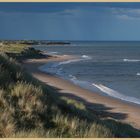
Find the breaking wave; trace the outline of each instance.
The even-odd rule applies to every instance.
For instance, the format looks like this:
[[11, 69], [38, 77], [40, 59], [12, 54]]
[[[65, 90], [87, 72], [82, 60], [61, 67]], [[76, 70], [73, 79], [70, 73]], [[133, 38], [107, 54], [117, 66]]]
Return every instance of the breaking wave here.
[[140, 60], [138, 59], [123, 59], [124, 62], [140, 62]]
[[122, 94], [117, 91], [105, 86], [101, 84], [93, 84], [95, 83], [91, 84], [96, 87], [101, 91], [105, 93], [110, 96], [114, 97], [115, 98], [122, 99], [120, 100], [127, 101], [133, 103], [140, 104], [140, 100], [134, 97], [128, 96], [126, 96]]

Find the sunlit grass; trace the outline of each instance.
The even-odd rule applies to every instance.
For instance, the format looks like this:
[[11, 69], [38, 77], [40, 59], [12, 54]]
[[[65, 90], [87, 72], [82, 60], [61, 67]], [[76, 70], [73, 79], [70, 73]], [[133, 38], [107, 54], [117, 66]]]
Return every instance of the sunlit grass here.
[[21, 53], [26, 47], [27, 49], [27, 45], [23, 44], [20, 44], [10, 43], [8, 44], [4, 44], [0, 45], [0, 52], [14, 53]]
[[[96, 116], [93, 111], [92, 113], [87, 109], [85, 104], [79, 101], [64, 96], [60, 96], [54, 92], [54, 90], [39, 81], [35, 79], [23, 69], [21, 65], [14, 59], [9, 57], [5, 54], [0, 54], [0, 137], [61, 137], [124, 137], [122, 136], [131, 137], [136, 137], [140, 136], [140, 132], [125, 124], [120, 123], [113, 120], [102, 120]], [[32, 50], [26, 53], [32, 52]], [[31, 54], [36, 54], [35, 52]]]

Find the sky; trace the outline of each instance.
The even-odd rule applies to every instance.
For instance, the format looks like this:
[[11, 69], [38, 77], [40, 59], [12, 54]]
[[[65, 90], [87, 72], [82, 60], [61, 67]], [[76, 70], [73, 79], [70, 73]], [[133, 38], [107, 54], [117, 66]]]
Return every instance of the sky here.
[[101, 41], [140, 41], [140, 3], [99, 3], [95, 2], [91, 3], [84, 3], [79, 3], [0, 3], [0, 39], [20, 40], [24, 39], [31, 40], [80, 40]]

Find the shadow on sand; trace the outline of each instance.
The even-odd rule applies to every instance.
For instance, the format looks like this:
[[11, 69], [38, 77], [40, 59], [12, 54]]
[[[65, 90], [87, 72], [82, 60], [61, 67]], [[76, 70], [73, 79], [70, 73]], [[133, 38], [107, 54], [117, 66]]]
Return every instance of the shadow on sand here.
[[[122, 122], [122, 121], [126, 119], [128, 115], [125, 113], [115, 112], [111, 112], [111, 111], [113, 108], [105, 106], [104, 104], [96, 103], [90, 103], [85, 100], [82, 98], [72, 94], [73, 93], [61, 93], [60, 91], [61, 89], [51, 86], [47, 85], [47, 89], [52, 93], [53, 93], [52, 97], [56, 99], [53, 99], [58, 101], [58, 105], [61, 107], [64, 112], [68, 114], [71, 113], [71, 108], [70, 108], [66, 106], [65, 105], [64, 101], [61, 100], [61, 97], [67, 97], [74, 100], [82, 102], [86, 107], [86, 109], [90, 112], [88, 115], [87, 112], [82, 110], [82, 114], [87, 114], [87, 115], [88, 116], [91, 123], [93, 122], [97, 122], [98, 124], [102, 124], [108, 128], [110, 128], [115, 135], [115, 137], [140, 137], [140, 130], [136, 128], [135, 129], [132, 125]], [[81, 114], [81, 110], [78, 110], [76, 107], [75, 110], [77, 110], [78, 114], [73, 114], [73, 118], [75, 116], [79, 117], [80, 119], [83, 119], [81, 115], [80, 117], [79, 116], [79, 111]], [[74, 107], [74, 105], [70, 105], [72, 106], [73, 109]], [[46, 83], [45, 84], [46, 86]], [[92, 116], [89, 116], [90, 115]]]

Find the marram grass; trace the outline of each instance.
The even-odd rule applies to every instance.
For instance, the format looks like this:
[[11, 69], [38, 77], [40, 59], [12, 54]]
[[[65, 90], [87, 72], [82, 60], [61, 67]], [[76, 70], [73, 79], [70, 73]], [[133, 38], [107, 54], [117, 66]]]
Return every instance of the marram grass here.
[[[50, 87], [40, 82], [35, 79], [24, 70], [18, 62], [4, 54], [0, 54], [0, 137], [140, 137], [140, 132], [128, 125], [117, 122], [113, 120], [101, 120], [94, 112], [90, 112], [83, 103], [69, 98], [64, 96], [60, 96], [53, 91]], [[119, 130], [121, 126], [121, 131]]]

